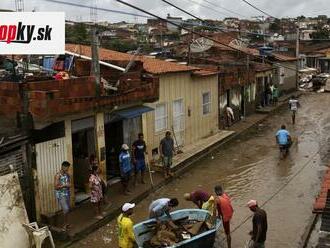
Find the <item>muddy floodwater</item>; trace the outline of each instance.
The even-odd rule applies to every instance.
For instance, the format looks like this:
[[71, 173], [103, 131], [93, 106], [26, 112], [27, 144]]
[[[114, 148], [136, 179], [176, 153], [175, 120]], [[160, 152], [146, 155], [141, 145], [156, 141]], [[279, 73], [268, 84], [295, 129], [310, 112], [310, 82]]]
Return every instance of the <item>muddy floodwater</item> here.
[[[312, 217], [312, 207], [315, 197], [320, 189], [320, 182], [323, 172], [329, 161], [330, 117], [330, 94], [323, 94], [306, 94], [300, 98], [301, 108], [298, 112], [295, 126], [290, 124], [290, 112], [285, 108], [269, 117], [262, 123], [237, 139], [229, 143], [207, 158], [200, 161], [190, 170], [182, 176], [151, 195], [136, 206], [135, 213], [132, 218], [136, 222], [146, 219], [148, 215], [147, 209], [153, 199], [164, 197], [177, 197], [180, 202], [179, 208], [189, 208], [194, 207], [191, 203], [183, 201], [183, 194], [199, 188], [212, 192], [214, 185], [221, 183], [224, 187], [226, 192], [231, 196], [234, 209], [234, 215], [231, 226], [232, 232], [232, 247], [244, 247], [245, 242], [249, 239], [248, 233], [252, 228], [249, 209], [245, 205], [249, 199], [256, 199], [268, 215], [268, 229], [266, 246], [274, 248], [291, 247], [298, 247]], [[117, 247], [116, 231], [116, 222], [113, 221], [71, 246], [76, 248], [93, 247]], [[280, 160], [278, 148], [275, 143], [275, 134], [282, 123], [286, 125], [293, 138], [294, 142], [289, 155], [285, 160]], [[219, 231], [215, 247], [223, 247], [223, 233]]]

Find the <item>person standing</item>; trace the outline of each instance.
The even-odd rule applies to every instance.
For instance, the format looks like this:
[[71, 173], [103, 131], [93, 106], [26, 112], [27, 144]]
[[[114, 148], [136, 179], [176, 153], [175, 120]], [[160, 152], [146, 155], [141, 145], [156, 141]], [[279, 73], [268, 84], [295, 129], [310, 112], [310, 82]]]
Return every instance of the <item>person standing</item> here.
[[274, 105], [276, 106], [278, 102], [279, 94], [279, 90], [277, 86], [278, 85], [274, 85], [273, 91], [272, 95], [273, 93], [273, 105]]
[[203, 204], [207, 202], [210, 198], [210, 194], [205, 191], [201, 190], [197, 190], [190, 193], [185, 193], [184, 196], [185, 200], [190, 201], [191, 201], [200, 209], [202, 209]]
[[227, 126], [230, 127], [234, 121], [235, 120], [234, 115], [233, 109], [229, 106], [227, 104], [225, 110], [226, 108], [226, 110]]
[[231, 244], [230, 225], [230, 221], [233, 215], [234, 210], [232, 206], [230, 197], [224, 192], [222, 186], [220, 185], [216, 185], [218, 186], [215, 186], [214, 190], [217, 196], [216, 203], [217, 208], [218, 212], [218, 217], [222, 219], [224, 230], [226, 235], [227, 243], [227, 248], [231, 248]]
[[295, 123], [296, 113], [298, 109], [298, 108], [300, 105], [299, 101], [297, 100], [295, 96], [291, 96], [290, 100], [289, 101], [289, 107], [292, 114], [292, 124], [294, 125]]
[[173, 173], [171, 173], [170, 168], [172, 164], [173, 155], [175, 154], [174, 141], [172, 137], [171, 136], [171, 132], [169, 131], [167, 131], [164, 138], [161, 140], [159, 148], [160, 154], [160, 156], [162, 159], [164, 170], [164, 174], [165, 178], [168, 178], [169, 176], [173, 176]]
[[56, 198], [63, 212], [64, 218], [64, 224], [63, 229], [66, 230], [68, 229], [70, 225], [68, 223], [68, 214], [70, 210], [70, 191], [71, 183], [70, 176], [68, 172], [70, 165], [71, 164], [67, 161], [63, 161], [61, 166], [61, 170], [57, 173], [56, 174], [54, 178], [54, 185]]
[[117, 219], [118, 229], [118, 234], [119, 248], [133, 248], [135, 244], [135, 238], [133, 230], [133, 222], [130, 217], [133, 213], [133, 208], [134, 210], [135, 204], [133, 203], [125, 203], [122, 207], [122, 212]]
[[127, 144], [123, 144], [122, 146], [122, 150], [119, 156], [120, 169], [121, 175], [121, 180], [123, 187], [124, 193], [125, 195], [129, 195], [131, 193], [129, 189], [129, 184], [131, 173], [132, 168], [131, 163], [131, 157], [129, 152], [129, 148]]
[[90, 198], [91, 202], [95, 208], [96, 216], [97, 219], [102, 219], [103, 217], [101, 213], [101, 202], [103, 198], [102, 183], [102, 181], [100, 177], [99, 176], [99, 167], [94, 165], [93, 164], [91, 174], [89, 178], [89, 184], [91, 192], [90, 191], [91, 196]]
[[263, 209], [259, 208], [256, 200], [250, 200], [247, 204], [250, 210], [254, 213], [253, 215], [252, 224], [253, 228], [251, 232], [250, 232], [252, 243], [253, 244], [249, 247], [252, 248], [265, 248], [265, 244], [267, 231], [268, 227], [267, 220], [267, 215], [265, 211]]
[[146, 166], [145, 155], [147, 154], [146, 150], [147, 152], [146, 144], [144, 140], [144, 136], [143, 133], [139, 133], [138, 135], [138, 139], [133, 143], [132, 147], [133, 163], [135, 168], [135, 172], [134, 185], [136, 184], [137, 178], [139, 173], [141, 173], [141, 183], [144, 184], [145, 184], [144, 178]]

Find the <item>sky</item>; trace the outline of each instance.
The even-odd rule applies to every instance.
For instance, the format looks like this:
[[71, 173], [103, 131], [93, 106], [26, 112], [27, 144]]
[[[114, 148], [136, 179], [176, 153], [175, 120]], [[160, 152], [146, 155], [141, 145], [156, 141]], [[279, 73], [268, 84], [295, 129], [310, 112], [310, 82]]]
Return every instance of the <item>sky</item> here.
[[[166, 0], [203, 19], [222, 19], [226, 17], [238, 17], [241, 19], [247, 19], [256, 16], [264, 15], [246, 4], [241, 0]], [[277, 17], [294, 17], [302, 15], [307, 16], [327, 15], [330, 16], [329, 0], [249, 0], [249, 2], [271, 15]], [[66, 14], [66, 19], [76, 21], [90, 21], [90, 10], [87, 8], [76, 7], [49, 2], [45, 0], [24, 0], [24, 11], [64, 11]], [[187, 15], [159, 0], [123, 0], [145, 9], [162, 17], [166, 17], [168, 13], [172, 16], [181, 16], [185, 18], [190, 18]], [[75, 3], [91, 6], [96, 2], [96, 7], [123, 11], [145, 15], [138, 11], [125, 6], [113, 0], [59, 0], [59, 1]], [[136, 17], [97, 10], [97, 17], [98, 21], [102, 21], [117, 22], [122, 21], [137, 22], [141, 23], [147, 20], [143, 17]], [[0, 0], [0, 9], [15, 9], [15, 0]]]

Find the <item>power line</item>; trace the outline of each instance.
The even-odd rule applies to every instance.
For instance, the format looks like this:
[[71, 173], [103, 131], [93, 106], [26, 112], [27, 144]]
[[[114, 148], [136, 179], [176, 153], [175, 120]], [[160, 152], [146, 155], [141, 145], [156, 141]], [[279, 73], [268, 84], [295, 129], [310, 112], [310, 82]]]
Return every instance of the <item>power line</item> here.
[[207, 9], [222, 15], [225, 16], [227, 16], [227, 14], [223, 12], [217, 10], [213, 8], [206, 5], [205, 5], [193, 0], [183, 0], [191, 4], [192, 3], [193, 3]]
[[[183, 29], [187, 31], [212, 41], [215, 43], [222, 45], [231, 49], [234, 50], [238, 51], [252, 57], [259, 59], [263, 57], [257, 55], [251, 54], [248, 53], [243, 50], [237, 48], [221, 42], [206, 35], [202, 34], [190, 29], [183, 27], [175, 22], [171, 21], [170, 21], [152, 13], [145, 10], [141, 8], [121, 0], [114, 0], [122, 4], [132, 8], [149, 15], [153, 17], [168, 23], [172, 24], [172, 25]], [[294, 68], [287, 66], [281, 65], [282, 68], [285, 68], [296, 72], [298, 71]], [[265, 59], [263, 60], [271, 64], [277, 64], [277, 63], [267, 59]]]
[[[166, 0], [160, 0], [163, 2], [173, 7], [190, 16], [202, 22], [203, 23], [206, 21], [197, 16], [181, 8], [170, 2]], [[229, 34], [228, 34], [231, 38], [239, 40], [244, 43], [246, 42], [242, 40]], [[223, 30], [220, 29], [218, 30], [224, 33], [227, 33]]]
[[[221, 42], [206, 35], [196, 32], [195, 31], [181, 26], [174, 22], [165, 19], [149, 12], [138, 7], [123, 1], [119, 0], [114, 0], [116, 1], [144, 13], [149, 15], [150, 16], [146, 16], [127, 12], [121, 11], [117, 11], [109, 9], [103, 8], [97, 8], [95, 9], [107, 12], [111, 12], [128, 15], [137, 16], [141, 17], [148, 18], [154, 17], [155, 18], [171, 24], [182, 29], [210, 40], [216, 43], [237, 51], [238, 51], [252, 57], [259, 59], [263, 57], [257, 55], [251, 54], [237, 48]], [[90, 6], [60, 1], [56, 0], [43, 0], [45, 1], [62, 4], [85, 8], [90, 8], [93, 6]], [[293, 71], [297, 71], [297, 70], [288, 66], [281, 65], [282, 68], [285, 68]], [[267, 59], [263, 60], [271, 64], [279, 64], [277, 63]]]
[[[233, 29], [224, 28], [220, 27], [210, 26], [212, 25], [202, 24], [198, 25], [186, 22], [185, 21], [184, 25], [196, 27], [203, 27], [207, 28], [214, 29], [221, 31], [232, 32], [244, 33], [259, 36], [264, 36], [271, 37], [271, 35], [267, 34], [258, 33], [254, 32], [245, 31]], [[207, 22], [206, 20], [205, 22]], [[236, 37], [235, 38], [236, 40]]]
[[268, 16], [273, 18], [277, 19], [277, 18], [266, 12], [257, 7], [246, 0], [242, 0], [242, 1], [250, 6], [255, 9]]
[[241, 16], [246, 18], [248, 17], [237, 12], [231, 10], [219, 5], [212, 2], [208, 0], [204, 0], [204, 2], [209, 3], [211, 5], [215, 6], [224, 10], [230, 13], [234, 14], [238, 16]]
[[115, 10], [104, 8], [96, 7], [80, 4], [75, 3], [67, 2], [56, 0], [44, 0], [44, 1], [56, 3], [78, 7], [91, 9], [98, 10], [102, 11], [115, 13], [120, 14], [133, 16], [146, 18], [150, 18], [152, 16], [147, 16], [133, 13], [122, 11]]

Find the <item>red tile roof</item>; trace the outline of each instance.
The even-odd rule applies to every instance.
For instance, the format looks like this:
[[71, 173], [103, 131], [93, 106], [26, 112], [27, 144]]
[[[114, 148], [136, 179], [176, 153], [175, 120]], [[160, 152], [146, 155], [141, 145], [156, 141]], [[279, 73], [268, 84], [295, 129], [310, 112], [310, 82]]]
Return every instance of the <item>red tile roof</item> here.
[[268, 64], [258, 63], [256, 63], [253, 65], [256, 72], [261, 72], [268, 71], [273, 69], [272, 65]]
[[315, 201], [313, 208], [313, 212], [316, 213], [322, 213], [326, 205], [326, 202], [328, 190], [330, 190], [330, 168], [328, 168], [323, 178], [323, 182], [322, 183], [320, 192], [318, 196]]
[[296, 61], [297, 59], [296, 57], [292, 57], [290, 56], [277, 53], [272, 53], [277, 60], [282, 61]]
[[[136, 59], [142, 61], [144, 65], [144, 69], [148, 72], [154, 74], [161, 74], [175, 72], [185, 72], [197, 70], [200, 68], [183, 65], [178, 64], [157, 59], [148, 58], [144, 56], [138, 56]], [[133, 55], [128, 54], [115, 51], [101, 48], [99, 50], [99, 59], [103, 61], [129, 61]], [[71, 44], [66, 44], [66, 50], [72, 52], [91, 57], [91, 48], [90, 46]]]
[[196, 71], [195, 72], [194, 70], [193, 75], [200, 76], [204, 76], [217, 75], [218, 73], [218, 71], [207, 69], [201, 69]]

